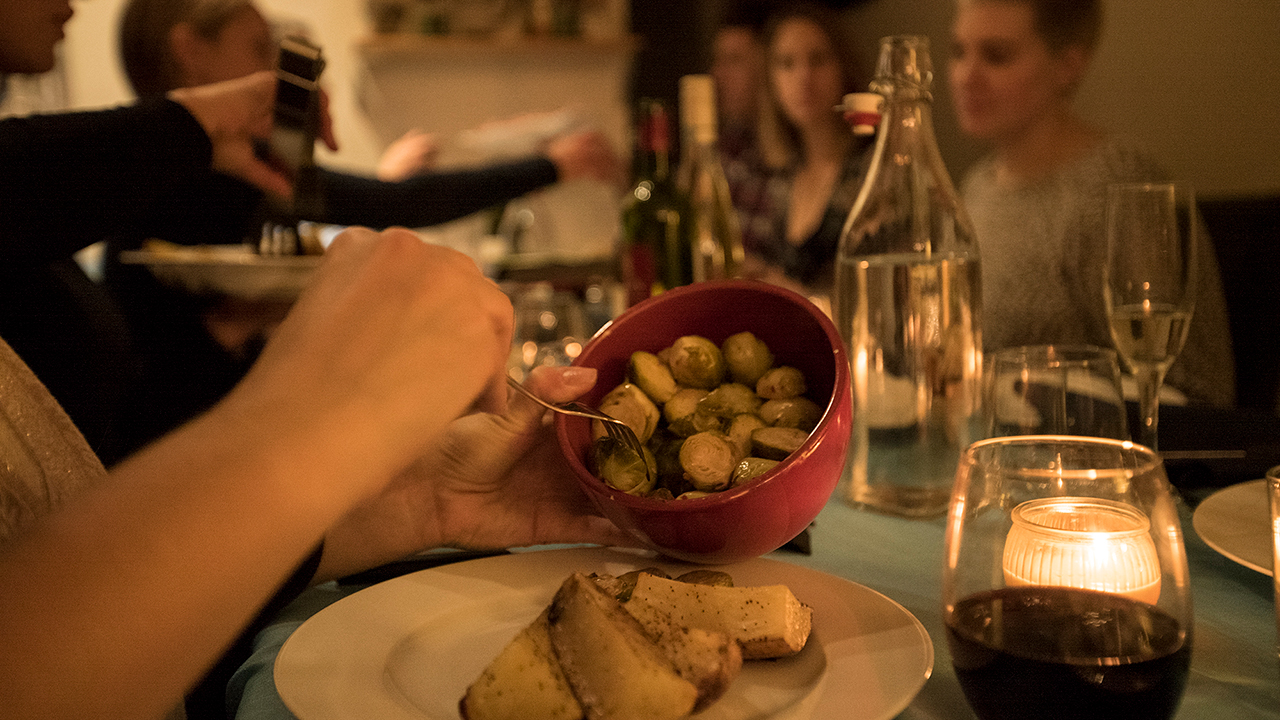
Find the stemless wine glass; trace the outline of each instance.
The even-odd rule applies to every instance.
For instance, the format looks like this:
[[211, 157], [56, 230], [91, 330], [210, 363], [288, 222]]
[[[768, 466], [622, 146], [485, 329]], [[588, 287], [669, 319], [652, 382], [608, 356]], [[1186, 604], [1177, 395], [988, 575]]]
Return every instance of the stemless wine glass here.
[[983, 407], [986, 437], [1054, 434], [1101, 437], [1125, 440], [1130, 438], [1117, 358], [1114, 350], [1088, 345], [1037, 345], [1003, 348], [988, 355], [989, 367], [984, 371], [985, 387]]
[[1185, 343], [1194, 307], [1198, 225], [1193, 191], [1186, 186], [1170, 183], [1112, 184], [1108, 189], [1106, 212], [1107, 259], [1104, 268], [1103, 294], [1112, 338], [1119, 355], [1136, 378], [1142, 419], [1139, 440], [1152, 449], [1157, 448], [1158, 396], [1164, 377]]
[[508, 373], [521, 382], [532, 368], [543, 365], [569, 365], [581, 351], [586, 339], [586, 322], [581, 302], [573, 293], [557, 290], [549, 283], [539, 282], [509, 290], [513, 297], [514, 323], [513, 345], [508, 363]]
[[1174, 715], [1184, 691], [1190, 665], [1192, 613], [1187, 561], [1175, 504], [1162, 462], [1153, 451], [1128, 441], [1068, 436], [1022, 436], [987, 439], [973, 444], [962, 454], [949, 510], [944, 549], [943, 616], [956, 674], [969, 704], [981, 720], [1098, 718], [1166, 720]]

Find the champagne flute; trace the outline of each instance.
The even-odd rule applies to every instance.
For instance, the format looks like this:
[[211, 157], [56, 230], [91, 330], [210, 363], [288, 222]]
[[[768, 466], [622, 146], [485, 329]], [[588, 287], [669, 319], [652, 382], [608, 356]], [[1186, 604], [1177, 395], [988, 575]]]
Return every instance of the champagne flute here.
[[1158, 395], [1166, 373], [1185, 344], [1194, 308], [1198, 225], [1193, 192], [1187, 187], [1171, 183], [1112, 184], [1108, 189], [1106, 212], [1107, 259], [1104, 268], [1103, 294], [1111, 333], [1117, 352], [1137, 381], [1141, 415], [1140, 442], [1153, 449], [1157, 449]]
[[1187, 560], [1174, 497], [1160, 458], [1150, 449], [1125, 441], [1104, 438], [1042, 435], [993, 438], [974, 443], [961, 455], [944, 538], [942, 597], [943, 620], [957, 678], [971, 708], [981, 720], [1066, 720], [1071, 718], [1167, 720], [1175, 715], [1188, 679], [1193, 633], [1193, 614]]

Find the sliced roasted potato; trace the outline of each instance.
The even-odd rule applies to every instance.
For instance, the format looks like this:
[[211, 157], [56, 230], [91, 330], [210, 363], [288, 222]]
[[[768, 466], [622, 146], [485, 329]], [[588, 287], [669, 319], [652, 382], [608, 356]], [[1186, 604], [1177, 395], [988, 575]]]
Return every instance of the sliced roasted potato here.
[[802, 604], [786, 586], [728, 587], [691, 584], [641, 574], [627, 606], [628, 612], [638, 616], [650, 611], [646, 606], [668, 614], [677, 625], [727, 633], [741, 645], [744, 660], [788, 656], [800, 651], [807, 641], [811, 629], [812, 609]]
[[584, 712], [574, 695], [554, 653], [549, 633], [548, 614], [545, 610], [537, 619], [518, 634], [491, 662], [466, 692], [459, 704], [459, 711], [464, 720], [526, 720], [531, 717], [546, 720], [582, 720]]
[[589, 720], [673, 720], [689, 715], [698, 700], [698, 689], [677, 672], [672, 662], [647, 634], [639, 622], [612, 597], [584, 575], [575, 573], [561, 585], [548, 611], [549, 633], [554, 650], [565, 675]]

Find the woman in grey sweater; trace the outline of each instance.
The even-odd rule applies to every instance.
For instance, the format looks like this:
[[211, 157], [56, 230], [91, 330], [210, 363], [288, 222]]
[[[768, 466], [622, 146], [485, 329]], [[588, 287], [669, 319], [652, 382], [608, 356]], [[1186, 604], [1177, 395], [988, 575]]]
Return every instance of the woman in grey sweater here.
[[[975, 226], [983, 260], [984, 343], [988, 349], [1030, 344], [1079, 343], [1111, 347], [1102, 294], [1102, 266], [1106, 256], [1104, 214], [1108, 183], [1170, 180], [1156, 161], [1136, 146], [1089, 124], [1072, 110], [1073, 97], [1087, 70], [1101, 30], [1102, 0], [959, 0], [953, 28], [954, 49], [949, 76], [959, 122], [964, 133], [991, 145], [994, 151], [967, 172], [960, 187]], [[1193, 401], [1229, 406], [1234, 400], [1234, 361], [1222, 285], [1212, 243], [1202, 241], [1196, 309], [1186, 346], [1167, 376], [1167, 385], [1182, 391]]]

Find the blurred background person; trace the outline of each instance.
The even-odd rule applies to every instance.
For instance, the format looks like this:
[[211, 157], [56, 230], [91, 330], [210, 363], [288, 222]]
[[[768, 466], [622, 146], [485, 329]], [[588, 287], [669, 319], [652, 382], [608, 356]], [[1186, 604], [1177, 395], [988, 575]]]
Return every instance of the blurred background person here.
[[[255, 357], [265, 331], [278, 322], [286, 307], [213, 301], [162, 286], [145, 267], [120, 264], [119, 252], [138, 248], [146, 238], [157, 237], [186, 244], [237, 243], [260, 232], [263, 193], [235, 179], [211, 173], [169, 190], [170, 201], [154, 208], [147, 227], [107, 236], [102, 282], [95, 284], [69, 256], [39, 267], [0, 267], [0, 331], [47, 385], [108, 466], [211, 405], [237, 382]], [[387, 151], [381, 171], [406, 176], [397, 182], [321, 170], [321, 183], [327, 203], [325, 217], [309, 218], [340, 225], [427, 226], [459, 218], [555, 183], [586, 178], [616, 184], [622, 165], [602, 133], [584, 129], [552, 138], [539, 155], [470, 169], [425, 173], [434, 142], [411, 135]], [[249, 0], [136, 0], [125, 7], [120, 26], [121, 55], [140, 98], [153, 98], [176, 88], [236, 78], [275, 66], [276, 44], [270, 24]]]
[[733, 196], [737, 196], [738, 187], [757, 171], [756, 129], [765, 88], [765, 58], [762, 36], [768, 11], [764, 2], [744, 1], [728, 5], [713, 37], [711, 74], [715, 81], [719, 127], [719, 153]]
[[754, 187], [742, 187], [737, 202], [743, 225], [746, 274], [816, 295], [828, 295], [834, 276], [834, 259], [839, 235], [865, 174], [869, 144], [856, 140], [838, 108], [845, 94], [865, 89], [865, 82], [857, 72], [838, 14], [825, 5], [804, 2], [774, 7], [765, 32], [767, 90], [758, 126], [757, 145], [762, 172]]
[[[1020, 345], [1085, 343], [1108, 347], [1112, 345], [1103, 301], [1102, 266], [1106, 256], [1105, 217], [1107, 184], [1118, 182], [1167, 181], [1170, 177], [1153, 157], [1135, 145], [1087, 122], [1073, 110], [1073, 99], [1088, 69], [1104, 25], [1102, 0], [959, 0], [956, 7], [949, 81], [961, 130], [971, 137], [990, 145], [993, 152], [972, 166], [961, 182], [962, 198], [974, 222], [983, 264], [984, 344], [990, 349]], [[1224, 296], [1213, 246], [1206, 236], [1200, 247], [1198, 291], [1188, 341], [1167, 376], [1167, 383], [1197, 401], [1230, 406], [1234, 396], [1234, 364]]]

